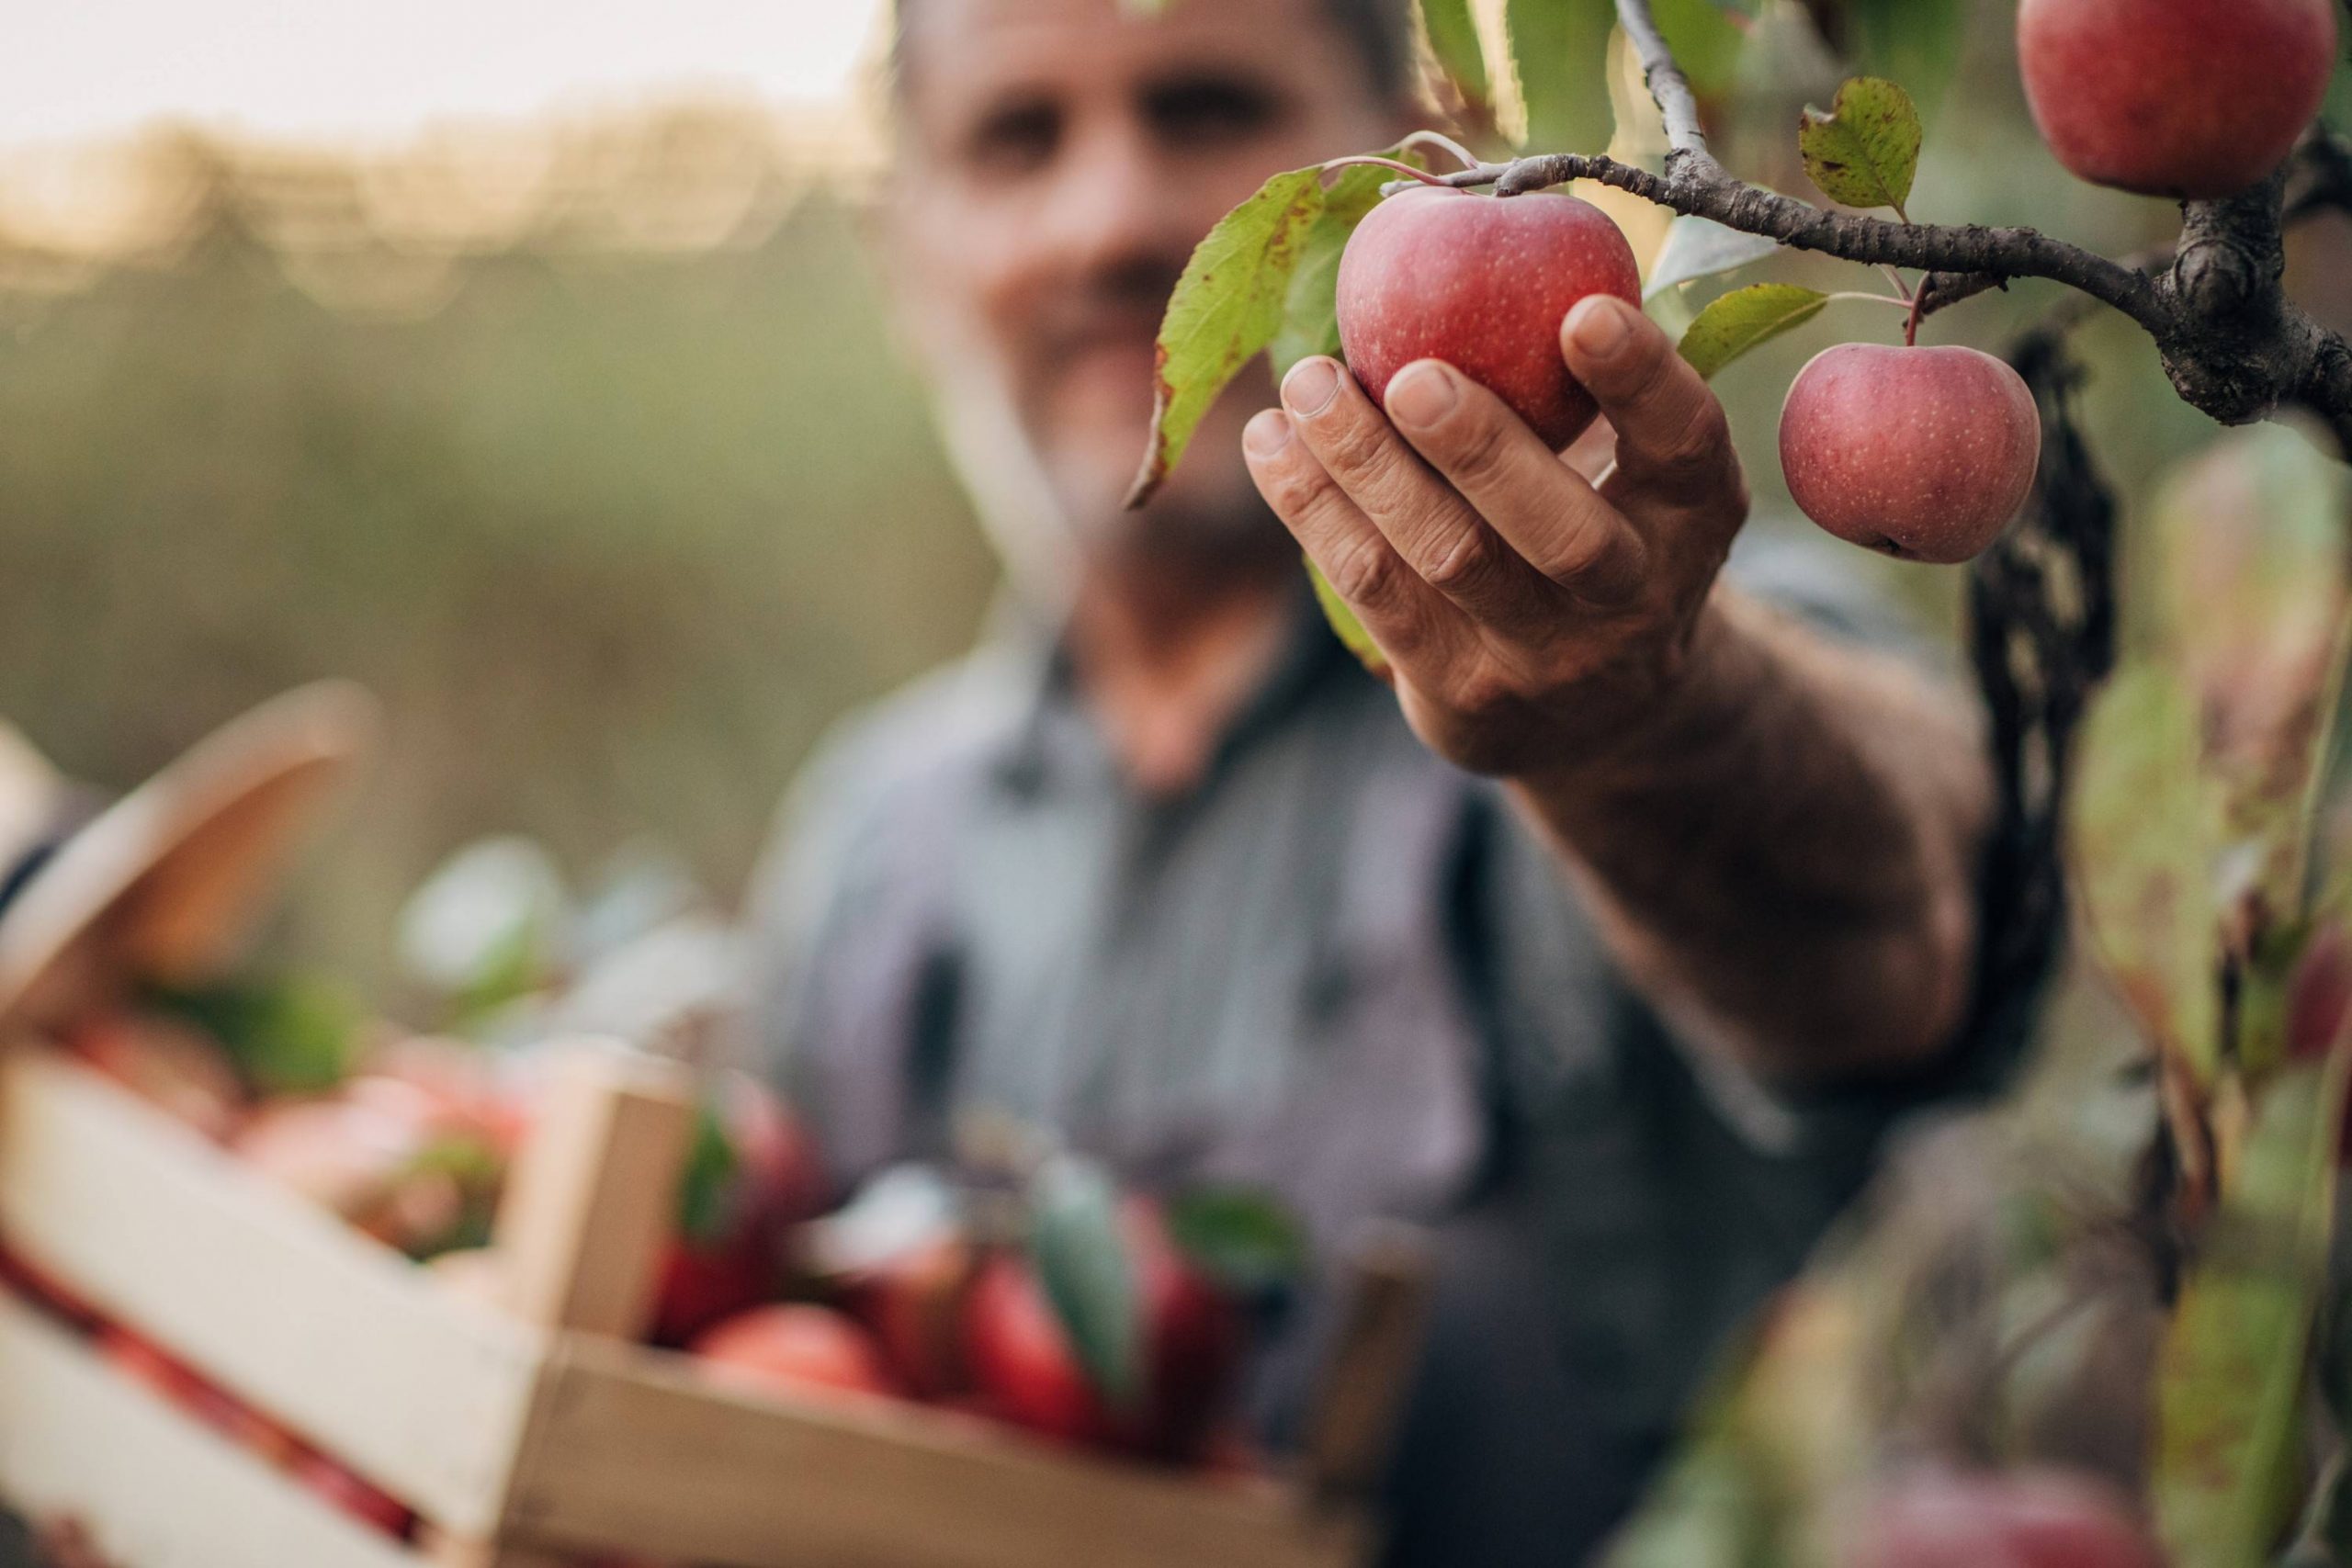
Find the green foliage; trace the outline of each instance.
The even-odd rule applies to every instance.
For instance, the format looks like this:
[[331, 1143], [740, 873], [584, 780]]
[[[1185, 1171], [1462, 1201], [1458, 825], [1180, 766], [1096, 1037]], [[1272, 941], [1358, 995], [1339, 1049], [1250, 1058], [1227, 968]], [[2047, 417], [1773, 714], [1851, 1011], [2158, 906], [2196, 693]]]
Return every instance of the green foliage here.
[[1604, 152], [1614, 128], [1607, 75], [1610, 42], [1615, 21], [1614, 0], [1505, 0], [1504, 14], [1511, 62], [1527, 120], [1523, 146], [1534, 152]]
[[2217, 985], [2220, 918], [2214, 886], [2216, 817], [2213, 796], [2199, 766], [2199, 727], [2196, 703], [2170, 670], [2142, 662], [2126, 666], [2112, 676], [2083, 723], [2070, 820], [2077, 889], [2097, 953], [2149, 1037], [2174, 1058], [2189, 1066], [2200, 1081], [2210, 1081], [2218, 1063], [2220, 1021]]
[[1489, 102], [1493, 86], [1469, 0], [1420, 0], [1419, 14], [1432, 57], [1466, 102], [1476, 107]]
[[2340, 1054], [2324, 1066], [2302, 1066], [2274, 1079], [2260, 1097], [2237, 1173], [2202, 1241], [2202, 1255], [2187, 1278], [2161, 1354], [2157, 1396], [2160, 1435], [2151, 1483], [2161, 1536], [2178, 1562], [2233, 1568], [2266, 1562], [2297, 1515], [2303, 1460], [2302, 1411], [2315, 1305], [2325, 1271], [2335, 1181], [2335, 1153], [2344, 1112], [2346, 1060]]
[[252, 1090], [263, 1096], [311, 1093], [331, 1089], [349, 1075], [360, 1046], [365, 1013], [357, 1000], [338, 986], [312, 977], [225, 982], [184, 987], [153, 987], [146, 999], [160, 1011], [184, 1019], [218, 1042]]
[[1788, 284], [1759, 284], [1729, 292], [1710, 303], [1685, 333], [1679, 346], [1682, 356], [1704, 378], [1711, 378], [1731, 362], [1759, 344], [1809, 321], [1826, 307], [1829, 296], [1817, 290]]
[[1379, 675], [1388, 670], [1386, 659], [1346, 602], [1342, 599], [1310, 558], [1306, 563], [1317, 600], [1333, 631], [1367, 669]]
[[1154, 412], [1146, 456], [1129, 499], [1131, 506], [1148, 499], [1181, 458], [1200, 421], [1235, 376], [1259, 354], [1272, 349], [1282, 367], [1337, 346], [1332, 299], [1337, 268], [1349, 233], [1379, 199], [1379, 187], [1396, 175], [1376, 165], [1351, 165], [1328, 177], [1319, 164], [1277, 175], [1224, 217], [1194, 250], [1170, 297], [1158, 339]]
[[1259, 1294], [1296, 1281], [1308, 1264], [1308, 1242], [1297, 1217], [1272, 1193], [1257, 1188], [1216, 1185], [1191, 1188], [1176, 1193], [1165, 1205], [1166, 1224], [1174, 1245], [1194, 1264], [1228, 1291], [1242, 1296]]
[[1924, 108], [1932, 112], [1942, 100], [1961, 65], [1972, 15], [1984, 15], [1965, 0], [1843, 0], [1846, 54], [1859, 69], [1869, 74], [1903, 82]]
[[1808, 107], [1802, 117], [1798, 137], [1800, 151], [1807, 174], [1825, 194], [1846, 206], [1866, 209], [1888, 206], [1902, 216], [1912, 188], [1922, 141], [1921, 121], [1910, 96], [1894, 81], [1860, 76], [1842, 83], [1827, 115]]
[[741, 1161], [717, 1105], [707, 1101], [698, 1108], [686, 1161], [679, 1179], [677, 1222], [680, 1235], [700, 1243], [713, 1243], [722, 1236], [730, 1221], [729, 1195]]
[[1776, 254], [1781, 248], [1775, 240], [1741, 231], [1698, 215], [1681, 214], [1671, 220], [1643, 289], [1645, 300], [1687, 282], [1738, 269]]
[[1268, 346], [1270, 358], [1278, 379], [1301, 359], [1317, 355], [1337, 355], [1340, 349], [1336, 320], [1335, 293], [1337, 271], [1349, 236], [1381, 198], [1381, 187], [1397, 175], [1378, 165], [1357, 165], [1341, 170], [1322, 192], [1322, 203], [1295, 250], [1281, 324]]
[[1029, 1247], [1037, 1275], [1094, 1390], [1114, 1409], [1134, 1410], [1147, 1395], [1140, 1280], [1120, 1220], [1115, 1186], [1099, 1167], [1065, 1154], [1047, 1160], [1034, 1176], [1029, 1193]]
[[1710, 97], [1731, 92], [1736, 82], [1746, 35], [1716, 0], [1652, 0], [1652, 17], [1695, 91]]

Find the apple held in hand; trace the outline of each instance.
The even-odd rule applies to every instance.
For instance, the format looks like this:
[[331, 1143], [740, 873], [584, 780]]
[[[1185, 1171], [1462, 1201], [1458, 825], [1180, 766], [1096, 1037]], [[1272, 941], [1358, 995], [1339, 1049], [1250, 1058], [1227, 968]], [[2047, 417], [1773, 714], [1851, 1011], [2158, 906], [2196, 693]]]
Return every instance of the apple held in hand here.
[[2084, 180], [2146, 194], [2207, 200], [2234, 195], [2260, 182], [2280, 164], [2320, 109], [2335, 60], [2337, 0], [2021, 0], [2018, 15], [2018, 59], [2033, 118], [2061, 164]]
[[1930, 1466], [1895, 1480], [1870, 1498], [1847, 1529], [1839, 1568], [2164, 1568], [2163, 1559], [2120, 1498], [2097, 1483], [2052, 1471], [1980, 1475]]
[[1369, 396], [1382, 404], [1390, 379], [1407, 365], [1424, 358], [1442, 359], [1500, 396], [1555, 451], [1565, 448], [1593, 422], [1598, 405], [1566, 368], [1558, 337], [1567, 310], [1589, 294], [1611, 293], [1639, 306], [1638, 265], [1622, 231], [1601, 209], [1571, 196], [1545, 193], [1502, 197], [1421, 186], [1384, 199], [1362, 220], [1346, 244], [1336, 279], [1336, 315], [1345, 362]]
[[1786, 398], [1779, 431], [1783, 472], [1793, 500], [1811, 519], [1842, 539], [1905, 558], [1942, 563], [1962, 562], [1982, 551], [2015, 514], [2030, 491], [2041, 451], [2041, 423], [2033, 397], [2015, 369], [1979, 350], [1958, 346], [1912, 347], [1849, 343], [1826, 350], [1803, 367]]

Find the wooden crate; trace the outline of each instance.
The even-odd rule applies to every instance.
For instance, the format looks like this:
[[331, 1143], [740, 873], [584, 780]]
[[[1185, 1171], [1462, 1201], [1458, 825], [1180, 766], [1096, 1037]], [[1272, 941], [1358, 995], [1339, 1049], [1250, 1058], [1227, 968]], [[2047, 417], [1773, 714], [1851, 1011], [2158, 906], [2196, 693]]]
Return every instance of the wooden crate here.
[[1418, 1334], [1419, 1274], [1412, 1247], [1381, 1249], [1363, 1269], [1299, 1477], [1283, 1481], [1213, 1481], [1078, 1452], [963, 1416], [879, 1402], [788, 1402], [719, 1387], [684, 1357], [637, 1346], [693, 1116], [688, 1088], [670, 1065], [585, 1047], [566, 1066], [537, 1134], [517, 1162], [498, 1222], [499, 1301], [480, 1303], [246, 1169], [198, 1136], [71, 1058], [29, 1043], [0, 1052], [0, 1240], [30, 1266], [413, 1507], [425, 1525], [417, 1545], [358, 1523], [102, 1359], [84, 1339], [0, 1291], [0, 1498], [32, 1517], [75, 1516], [122, 1568], [418, 1568], [427, 1563], [525, 1568], [598, 1552], [761, 1568], [886, 1565], [930, 1568], [1217, 1564], [1222, 1568], [1338, 1568], [1366, 1560], [1374, 1536], [1360, 1494], [1377, 1468], [1393, 1404]]

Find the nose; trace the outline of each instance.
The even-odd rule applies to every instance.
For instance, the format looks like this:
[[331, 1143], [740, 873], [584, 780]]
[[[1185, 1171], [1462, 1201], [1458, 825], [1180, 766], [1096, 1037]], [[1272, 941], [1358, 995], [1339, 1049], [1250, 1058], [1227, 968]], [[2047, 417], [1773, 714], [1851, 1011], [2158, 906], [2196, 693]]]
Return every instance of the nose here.
[[1037, 238], [1050, 247], [1067, 268], [1082, 274], [1120, 269], [1136, 262], [1171, 256], [1179, 265], [1199, 235], [1187, 231], [1169, 163], [1142, 128], [1124, 122], [1101, 128], [1071, 149], [1041, 219]]

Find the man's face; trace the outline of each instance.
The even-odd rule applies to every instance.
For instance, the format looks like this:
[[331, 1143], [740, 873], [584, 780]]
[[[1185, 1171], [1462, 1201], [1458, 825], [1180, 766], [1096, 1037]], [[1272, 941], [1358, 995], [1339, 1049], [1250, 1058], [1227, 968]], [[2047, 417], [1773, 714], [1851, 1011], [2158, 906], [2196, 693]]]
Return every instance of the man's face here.
[[990, 440], [1018, 442], [1029, 472], [1041, 474], [1061, 519], [1085, 544], [1209, 547], [1274, 529], [1241, 464], [1238, 434], [1250, 413], [1273, 400], [1262, 365], [1249, 371], [1203, 423], [1185, 460], [1146, 513], [1125, 518], [1119, 503], [1142, 456], [1153, 399], [1153, 344], [1166, 299], [1196, 241], [1272, 172], [1385, 144], [1399, 132], [1398, 110], [1374, 93], [1359, 46], [1327, 19], [1322, 0], [1180, 0], [1155, 16], [1122, 0], [912, 0], [889, 243], [910, 326], [954, 404], [947, 415], [967, 467], [990, 459], [971, 448]]

